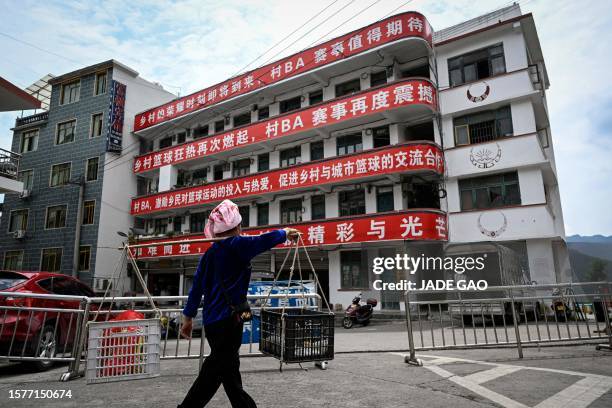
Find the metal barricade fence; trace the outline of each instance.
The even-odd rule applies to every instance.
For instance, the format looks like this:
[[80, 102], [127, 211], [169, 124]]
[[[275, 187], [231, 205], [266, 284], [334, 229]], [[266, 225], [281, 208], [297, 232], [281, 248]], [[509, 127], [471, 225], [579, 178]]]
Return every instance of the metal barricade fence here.
[[612, 336], [608, 309], [612, 306], [612, 284], [607, 281], [575, 284], [509, 286], [490, 287], [482, 291], [405, 291], [405, 315], [410, 355], [406, 358], [406, 362], [417, 364], [416, 351], [438, 349], [471, 349], [487, 347], [516, 347], [519, 357], [523, 357], [523, 345], [543, 345], [555, 343], [569, 343], [606, 342], [598, 347], [612, 348]]

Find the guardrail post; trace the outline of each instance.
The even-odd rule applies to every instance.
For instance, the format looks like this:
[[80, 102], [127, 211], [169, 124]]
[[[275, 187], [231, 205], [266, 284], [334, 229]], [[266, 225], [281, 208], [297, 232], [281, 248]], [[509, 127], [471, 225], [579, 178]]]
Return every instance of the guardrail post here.
[[75, 341], [73, 342], [72, 359], [70, 363], [68, 372], [63, 373], [59, 381], [68, 381], [79, 376], [81, 354], [82, 354], [84, 343], [87, 337], [87, 325], [89, 318], [89, 313], [91, 304], [89, 298], [81, 300], [80, 309], [84, 311], [80, 316], [77, 325], [75, 337]]
[[409, 347], [409, 356], [405, 356], [404, 361], [408, 364], [419, 366], [423, 365], [422, 361], [416, 358], [415, 346], [414, 344], [412, 324], [411, 317], [409, 297], [408, 291], [404, 291], [405, 301], [405, 318], [406, 322], [407, 332]]
[[514, 297], [514, 295], [511, 295], [511, 305], [513, 320], [513, 322], [515, 333], [517, 348], [519, 358], [522, 359], [523, 357], [523, 353], [521, 340], [519, 328], [519, 323], [518, 319], [521, 316], [516, 313], [516, 311]]

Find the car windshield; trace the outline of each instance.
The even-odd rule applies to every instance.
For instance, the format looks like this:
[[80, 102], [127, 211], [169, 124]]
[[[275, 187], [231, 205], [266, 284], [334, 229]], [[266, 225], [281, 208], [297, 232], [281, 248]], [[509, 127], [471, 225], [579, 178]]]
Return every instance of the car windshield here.
[[26, 281], [28, 279], [22, 275], [16, 273], [4, 271], [0, 271], [0, 290], [4, 290], [17, 285]]

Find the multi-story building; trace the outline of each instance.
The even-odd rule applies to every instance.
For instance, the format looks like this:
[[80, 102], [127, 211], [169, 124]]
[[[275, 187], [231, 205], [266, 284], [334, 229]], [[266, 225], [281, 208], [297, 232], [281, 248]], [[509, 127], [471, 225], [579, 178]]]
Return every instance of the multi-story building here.
[[[211, 87], [138, 114], [133, 125], [144, 149], [133, 164], [139, 187], [131, 208], [142, 234], [141, 241], [152, 245], [140, 249], [138, 254], [153, 292], [186, 294], [198, 257], [208, 244], [175, 241], [202, 238], [202, 233], [209, 210], [226, 197], [239, 204], [245, 229], [252, 234], [287, 224], [301, 229], [323, 287], [332, 302], [346, 305], [358, 291], [372, 291], [372, 258], [409, 254], [443, 254], [455, 244], [471, 244], [476, 253], [484, 242], [500, 243], [517, 254], [528, 279], [541, 283], [564, 281], [570, 274], [545, 92], [549, 83], [533, 17], [514, 5], [434, 33], [424, 15], [410, 12], [396, 15]], [[253, 269], [262, 278], [277, 270], [288, 249], [278, 248], [255, 259]], [[399, 308], [399, 291], [378, 293], [383, 308]], [[402, 270], [382, 273], [383, 282], [407, 277]]]
[[49, 110], [16, 119], [11, 149], [21, 155], [19, 179], [23, 184], [23, 192], [5, 195], [5, 214], [0, 223], [0, 249], [3, 269], [60, 271], [77, 277], [99, 289], [104, 288], [93, 279], [98, 272], [103, 277], [110, 275], [121, 254], [117, 249], [122, 239], [116, 232], [127, 232], [132, 223], [128, 197], [136, 192], [136, 180], [130, 175], [132, 159], [138, 152], [138, 140], [132, 137], [132, 120], [125, 120], [146, 107], [165, 102], [174, 97], [159, 86], [140, 78], [137, 72], [114, 60], [110, 60], [48, 79], [51, 89]]

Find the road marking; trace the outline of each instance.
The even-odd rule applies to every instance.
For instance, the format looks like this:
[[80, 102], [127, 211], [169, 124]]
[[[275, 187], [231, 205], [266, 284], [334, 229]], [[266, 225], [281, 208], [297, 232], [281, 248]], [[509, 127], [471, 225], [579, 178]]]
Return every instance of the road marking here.
[[500, 366], [484, 371], [474, 373], [463, 378], [470, 381], [474, 382], [476, 384], [481, 384], [489, 381], [506, 375], [511, 374], [522, 369], [523, 368], [512, 366]]
[[612, 386], [612, 379], [608, 380], [588, 378], [588, 377], [577, 382], [538, 404], [534, 408], [560, 408], [564, 407], [581, 408], [588, 407], [594, 401], [607, 392]]
[[[511, 408], [527, 408], [525, 405], [484, 387], [481, 384], [496, 378], [511, 374], [520, 370], [531, 370], [582, 377], [580, 380], [541, 402], [533, 408], [585, 408], [612, 388], [612, 377], [608, 376], [566, 370], [495, 363], [483, 361], [432, 355], [418, 355], [432, 360], [423, 360], [423, 366], [432, 372], [504, 407]], [[458, 362], [491, 366], [491, 369], [464, 376], [458, 376], [444, 369], [440, 365]], [[390, 353], [404, 357], [406, 353]]]

